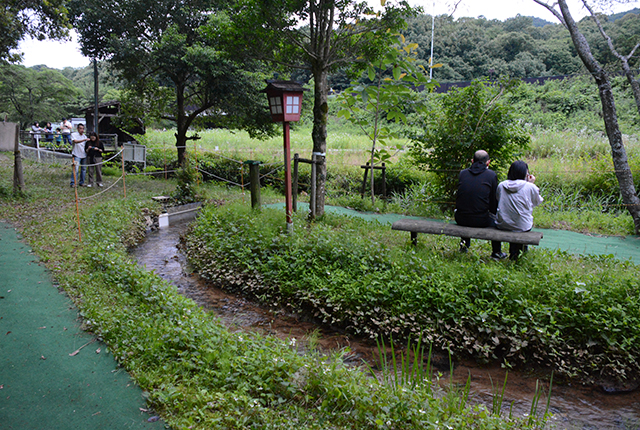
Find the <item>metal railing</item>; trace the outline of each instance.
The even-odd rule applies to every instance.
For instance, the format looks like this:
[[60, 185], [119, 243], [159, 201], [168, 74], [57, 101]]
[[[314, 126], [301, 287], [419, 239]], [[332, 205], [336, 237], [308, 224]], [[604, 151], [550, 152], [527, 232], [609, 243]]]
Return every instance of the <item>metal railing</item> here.
[[[64, 142], [60, 134], [41, 132], [35, 132], [27, 130], [25, 131], [20, 131], [20, 144], [26, 147], [64, 153], [71, 153], [72, 147]], [[103, 134], [99, 136], [105, 148], [105, 152], [118, 152], [118, 136], [115, 134]]]

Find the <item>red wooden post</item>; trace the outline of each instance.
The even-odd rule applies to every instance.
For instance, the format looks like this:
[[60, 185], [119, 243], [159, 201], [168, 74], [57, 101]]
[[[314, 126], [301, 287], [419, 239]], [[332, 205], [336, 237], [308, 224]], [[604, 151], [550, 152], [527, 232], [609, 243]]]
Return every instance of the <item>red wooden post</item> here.
[[291, 168], [290, 145], [290, 127], [289, 122], [285, 121], [283, 124], [285, 168], [285, 202], [286, 214], [287, 230], [290, 231], [293, 229], [292, 216], [293, 211], [292, 198], [292, 186]]
[[289, 81], [267, 80], [267, 87], [263, 90], [267, 95], [271, 115], [274, 122], [283, 122], [285, 174], [285, 202], [287, 229], [288, 232], [292, 232], [293, 228], [292, 215], [293, 211], [292, 196], [292, 182], [291, 167], [290, 144], [290, 130], [289, 121], [300, 121], [303, 92], [306, 91], [301, 84], [293, 81]]

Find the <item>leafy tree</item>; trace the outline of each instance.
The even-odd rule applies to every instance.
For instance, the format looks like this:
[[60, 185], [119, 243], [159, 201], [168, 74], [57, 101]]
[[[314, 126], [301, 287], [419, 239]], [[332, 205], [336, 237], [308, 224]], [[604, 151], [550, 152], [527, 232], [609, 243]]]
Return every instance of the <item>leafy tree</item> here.
[[36, 121], [42, 122], [59, 120], [69, 112], [69, 107], [76, 103], [80, 93], [73, 85], [73, 83], [56, 70], [45, 68], [40, 71], [20, 65], [0, 64], [0, 104], [3, 108], [8, 110], [10, 120], [19, 122], [23, 128]]
[[66, 5], [66, 0], [49, 0], [45, 1], [35, 0], [3, 0], [0, 10], [0, 62], [20, 62], [22, 55], [10, 52], [17, 48], [20, 41], [27, 36], [39, 40], [43, 40], [47, 38], [60, 39], [67, 37], [69, 25]]
[[[94, 104], [94, 76], [93, 63], [83, 68], [75, 68], [67, 67], [60, 71], [64, 76], [71, 80], [76, 88], [81, 91], [82, 95], [79, 101], [81, 109]], [[106, 97], [106, 94], [122, 88], [122, 86], [117, 80], [107, 62], [102, 61], [98, 63], [99, 90], [98, 99], [99, 101], [110, 101], [115, 99]]]
[[[550, 11], [569, 31], [574, 45], [584, 65], [593, 77], [598, 87], [605, 127], [611, 148], [615, 174], [619, 184], [622, 199], [634, 221], [636, 235], [640, 233], [640, 199], [637, 194], [633, 180], [633, 176], [629, 166], [627, 156], [618, 122], [616, 107], [611, 84], [608, 74], [604, 67], [595, 59], [588, 41], [579, 28], [571, 13], [566, 0], [558, 0], [553, 4], [549, 4], [542, 0], [533, 0]], [[583, 0], [584, 5], [588, 5], [587, 1]]]
[[640, 47], [640, 36], [638, 32], [640, 29], [640, 17], [630, 14], [622, 20], [622, 24], [624, 25], [621, 38], [623, 42], [621, 45], [635, 44], [628, 50], [628, 55], [622, 55], [615, 46], [612, 38], [606, 31], [602, 22], [598, 15], [587, 1], [582, 1], [589, 12], [599, 31], [605, 41], [610, 52], [619, 62], [630, 85], [633, 93], [639, 115], [640, 115], [640, 82], [636, 77], [636, 70], [632, 70], [631, 64], [639, 65], [635, 53]]
[[[314, 89], [313, 125], [312, 136], [314, 153], [326, 154], [329, 84], [328, 77], [331, 72], [344, 68], [358, 68], [364, 58], [374, 58], [384, 51], [387, 32], [397, 30], [405, 24], [404, 17], [412, 11], [405, 2], [395, 3], [387, 2], [382, 13], [377, 14], [364, 2], [349, 0], [239, 0], [232, 19], [236, 26], [235, 39], [239, 50], [249, 57], [263, 59], [289, 68], [310, 70], [313, 77]], [[326, 163], [318, 166], [316, 201], [310, 203], [315, 205], [316, 213], [319, 217], [324, 213], [326, 172]]]
[[[387, 53], [367, 66], [366, 72], [370, 85], [359, 85], [346, 89], [340, 96], [344, 108], [337, 115], [345, 118], [360, 128], [371, 141], [372, 145], [370, 153], [370, 166], [374, 168], [377, 163], [389, 161], [391, 155], [388, 151], [389, 139], [401, 137], [389, 126], [389, 122], [407, 124], [407, 118], [404, 108], [414, 96], [416, 87], [422, 86], [425, 91], [435, 87], [435, 82], [428, 78], [424, 68], [416, 67], [414, 55], [418, 44], [406, 44], [404, 37], [400, 35], [399, 46], [391, 46]], [[375, 204], [374, 183], [374, 175], [372, 170], [370, 181], [371, 201]], [[395, 149], [402, 150], [402, 144]]]
[[472, 155], [479, 149], [485, 150], [491, 155], [493, 169], [504, 170], [515, 158], [516, 153], [528, 145], [530, 138], [524, 129], [512, 116], [509, 109], [500, 100], [515, 85], [515, 81], [504, 81], [497, 85], [491, 84], [484, 80], [475, 80], [469, 87], [452, 90], [442, 97], [440, 108], [429, 115], [423, 116], [421, 126], [424, 132], [413, 137], [410, 151], [416, 163], [435, 172], [442, 188], [443, 197], [449, 202], [453, 201], [456, 192], [459, 172], [468, 166]]
[[260, 64], [238, 61], [223, 45], [220, 30], [229, 26], [221, 3], [211, 0], [71, 0], [74, 22], [78, 28], [83, 55], [95, 58], [107, 59], [120, 79], [125, 83], [130, 94], [135, 94], [141, 101], [146, 119], [164, 119], [176, 123], [176, 144], [179, 164], [183, 162], [187, 141], [200, 138], [196, 134], [188, 135], [190, 128], [201, 126], [204, 117], [208, 126], [248, 129], [252, 137], [270, 133], [273, 129], [263, 96], [258, 92], [263, 86], [263, 75], [259, 73]]

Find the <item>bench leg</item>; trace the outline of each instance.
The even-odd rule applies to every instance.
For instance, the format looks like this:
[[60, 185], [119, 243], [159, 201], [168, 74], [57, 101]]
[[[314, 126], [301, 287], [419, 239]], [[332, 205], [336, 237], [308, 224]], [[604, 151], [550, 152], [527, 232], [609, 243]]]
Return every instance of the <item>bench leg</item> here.
[[413, 232], [410, 232], [411, 236], [411, 241], [413, 246], [417, 246], [417, 236], [418, 234], [419, 233], [411, 231]]

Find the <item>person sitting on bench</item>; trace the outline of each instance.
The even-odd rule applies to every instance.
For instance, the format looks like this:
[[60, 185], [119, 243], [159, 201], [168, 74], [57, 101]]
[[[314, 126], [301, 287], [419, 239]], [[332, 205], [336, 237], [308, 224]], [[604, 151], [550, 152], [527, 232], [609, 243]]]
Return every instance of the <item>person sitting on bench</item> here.
[[[456, 201], [455, 219], [457, 224], [462, 226], [482, 228], [495, 227], [495, 218], [498, 206], [497, 193], [498, 182], [496, 173], [488, 168], [490, 161], [489, 153], [483, 150], [479, 150], [474, 153], [471, 167], [460, 172]], [[501, 241], [492, 241], [492, 252], [491, 257], [495, 259], [503, 259], [508, 256], [501, 251]], [[460, 244], [460, 252], [467, 252], [470, 245], [470, 238], [462, 237]]]
[[[543, 202], [543, 198], [539, 195], [539, 189], [534, 183], [536, 178], [529, 173], [527, 163], [523, 161], [515, 161], [510, 167], [508, 172], [507, 179], [499, 184], [497, 190], [498, 206], [496, 226], [498, 229], [519, 232], [523, 232], [530, 231], [533, 226], [533, 208]], [[509, 256], [510, 260], [517, 260], [521, 252], [527, 252], [527, 246], [522, 244], [514, 243], [510, 243]]]

